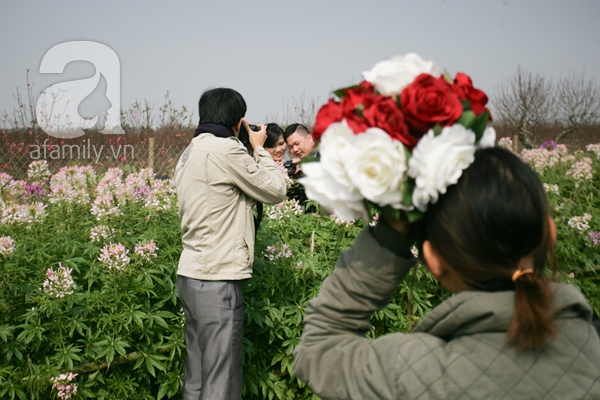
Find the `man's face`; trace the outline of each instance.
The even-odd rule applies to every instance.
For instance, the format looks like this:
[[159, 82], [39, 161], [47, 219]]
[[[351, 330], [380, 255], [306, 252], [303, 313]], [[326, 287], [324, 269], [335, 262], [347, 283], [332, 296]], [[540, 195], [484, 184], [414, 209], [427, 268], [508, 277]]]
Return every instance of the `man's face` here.
[[290, 153], [295, 157], [301, 159], [309, 155], [313, 151], [314, 147], [314, 142], [312, 138], [312, 135], [308, 134], [305, 136], [300, 133], [296, 132], [287, 137], [287, 142]]

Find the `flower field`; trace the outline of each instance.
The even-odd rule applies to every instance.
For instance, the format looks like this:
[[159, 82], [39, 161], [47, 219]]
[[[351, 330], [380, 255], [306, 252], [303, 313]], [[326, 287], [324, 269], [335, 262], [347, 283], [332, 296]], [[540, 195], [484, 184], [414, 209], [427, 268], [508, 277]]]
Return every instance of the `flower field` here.
[[[173, 181], [154, 179], [153, 171], [111, 168], [103, 175], [89, 166], [66, 166], [52, 176], [44, 160], [30, 163], [26, 179], [20, 181], [0, 171], [0, 399], [70, 399], [81, 398], [120, 399], [180, 398], [185, 354], [183, 317], [174, 286], [181, 243]], [[244, 283], [245, 309], [244, 354], [244, 399], [302, 399], [315, 398], [307, 387], [291, 375], [292, 350], [300, 339], [305, 303], [317, 294], [322, 280], [329, 274], [340, 252], [349, 247], [366, 222], [344, 222], [326, 215], [304, 215], [292, 201], [266, 208], [255, 246], [254, 278]], [[557, 227], [557, 280], [575, 283], [588, 298], [598, 319], [600, 310], [600, 145], [588, 145], [585, 151], [570, 152], [564, 146], [546, 143], [538, 149], [525, 150], [519, 155], [537, 171], [544, 183]], [[370, 336], [408, 330], [448, 295], [423, 267], [413, 269], [387, 307], [373, 316]], [[501, 138], [499, 145], [511, 148], [510, 140]]]

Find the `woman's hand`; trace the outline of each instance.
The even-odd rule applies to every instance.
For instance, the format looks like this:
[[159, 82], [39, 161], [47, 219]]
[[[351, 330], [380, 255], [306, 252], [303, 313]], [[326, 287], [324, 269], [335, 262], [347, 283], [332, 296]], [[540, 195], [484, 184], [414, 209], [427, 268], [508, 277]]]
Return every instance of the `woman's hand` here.
[[394, 229], [399, 232], [405, 235], [409, 234], [411, 230], [411, 227], [409, 223], [405, 212], [399, 212], [400, 220], [398, 220], [388, 216], [383, 216], [388, 224]]

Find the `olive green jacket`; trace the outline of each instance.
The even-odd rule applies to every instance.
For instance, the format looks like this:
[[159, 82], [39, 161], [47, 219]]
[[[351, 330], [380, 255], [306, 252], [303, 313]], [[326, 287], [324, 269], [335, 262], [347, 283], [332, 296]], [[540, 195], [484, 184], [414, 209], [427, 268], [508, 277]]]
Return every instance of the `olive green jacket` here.
[[364, 338], [370, 327], [369, 317], [388, 303], [396, 288], [414, 262], [400, 258], [378, 244], [368, 229], [359, 235], [353, 248], [342, 253], [332, 274], [324, 281], [319, 296], [308, 303], [304, 331], [300, 343], [294, 351], [293, 373], [307, 383], [315, 393], [325, 399], [561, 399], [600, 399], [600, 339], [590, 323], [591, 309], [580, 292], [572, 285], [556, 284], [554, 302], [557, 311], [555, 321], [558, 334], [542, 351], [519, 353], [512, 347], [504, 344], [506, 332], [512, 317], [514, 305], [514, 291], [494, 292], [463, 291], [439, 305], [409, 334], [397, 333], [373, 339]]
[[195, 279], [206, 280], [243, 280], [251, 277], [254, 250], [255, 234], [253, 215], [253, 208], [257, 201], [269, 204], [275, 204], [285, 200], [286, 186], [283, 175], [268, 152], [262, 147], [255, 148], [253, 157], [249, 155], [243, 144], [235, 137], [225, 138], [217, 137], [210, 133], [203, 133], [194, 138], [180, 158], [175, 170], [175, 181], [181, 225], [183, 250], [180, 259], [177, 274]]

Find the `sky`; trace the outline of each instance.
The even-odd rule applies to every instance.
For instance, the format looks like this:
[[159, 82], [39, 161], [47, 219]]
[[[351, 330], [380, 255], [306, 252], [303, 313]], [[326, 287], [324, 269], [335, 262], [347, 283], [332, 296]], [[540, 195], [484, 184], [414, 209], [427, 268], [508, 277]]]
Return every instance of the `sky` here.
[[360, 82], [362, 72], [371, 69], [378, 61], [416, 51], [424, 60], [432, 60], [452, 75], [463, 71], [471, 76], [475, 87], [482, 89], [492, 98], [499, 85], [516, 73], [518, 66], [549, 79], [556, 79], [573, 71], [600, 82], [600, 0], [388, 0], [356, 1], [352, 0], [256, 1], [130, 1], [126, 0], [86, 1], [5, 1], [0, 4], [0, 111], [9, 111], [18, 105], [13, 96], [18, 88], [25, 92], [27, 68], [36, 95], [51, 84], [93, 77], [96, 71], [92, 64], [80, 61], [68, 64], [62, 74], [39, 73], [41, 61], [48, 50], [58, 44], [71, 41], [93, 41], [107, 46], [117, 54], [120, 65], [120, 108], [128, 109], [135, 101], [146, 101], [159, 107], [167, 94], [177, 107], [184, 105], [194, 111], [197, 123], [197, 102], [202, 92], [213, 87], [232, 87], [243, 95], [248, 105], [247, 120], [254, 123], [266, 123], [283, 118], [295, 102], [316, 103], [317, 107], [326, 102], [332, 90]]

